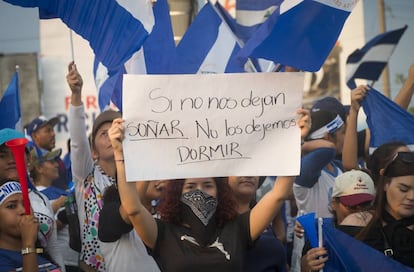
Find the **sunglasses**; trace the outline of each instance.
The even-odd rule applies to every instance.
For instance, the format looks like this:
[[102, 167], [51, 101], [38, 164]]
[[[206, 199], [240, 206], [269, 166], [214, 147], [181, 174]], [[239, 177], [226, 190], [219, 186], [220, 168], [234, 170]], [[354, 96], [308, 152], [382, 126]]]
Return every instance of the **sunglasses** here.
[[[389, 161], [384, 168], [384, 176], [389, 176], [390, 178], [389, 174], [391, 166], [397, 161], [398, 161], [402, 162], [406, 164], [410, 164], [414, 163], [414, 152], [398, 152], [393, 156], [392, 160]], [[392, 178], [392, 175], [391, 176]]]

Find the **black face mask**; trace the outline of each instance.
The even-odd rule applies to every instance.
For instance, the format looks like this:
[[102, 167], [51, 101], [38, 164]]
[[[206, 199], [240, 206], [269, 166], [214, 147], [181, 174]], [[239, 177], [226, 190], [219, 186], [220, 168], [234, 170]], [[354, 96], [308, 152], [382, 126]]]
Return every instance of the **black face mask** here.
[[194, 237], [201, 246], [205, 246], [214, 239], [213, 235], [215, 234], [216, 230], [216, 226], [215, 215], [217, 207], [217, 199], [202, 191], [197, 189], [197, 190], [192, 191], [185, 193], [181, 196], [181, 200], [184, 204], [182, 210], [181, 215], [183, 222], [189, 225], [191, 230]]

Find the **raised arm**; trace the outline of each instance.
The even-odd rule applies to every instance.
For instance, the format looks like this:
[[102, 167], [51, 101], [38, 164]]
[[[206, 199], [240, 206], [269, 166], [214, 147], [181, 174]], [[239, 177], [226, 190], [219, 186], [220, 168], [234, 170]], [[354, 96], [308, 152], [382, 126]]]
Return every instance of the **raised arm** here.
[[150, 248], [154, 248], [157, 239], [158, 231], [156, 222], [149, 211], [145, 207], [142, 202], [136, 188], [135, 183], [126, 181], [125, 169], [123, 151], [122, 142], [124, 138], [124, 133], [123, 120], [119, 119], [115, 119], [113, 122], [111, 127], [108, 132], [114, 152], [114, 157], [116, 164], [118, 188], [121, 200], [122, 209], [128, 216], [135, 230], [146, 245]]
[[82, 78], [78, 71], [73, 61], [68, 66], [67, 82], [71, 90], [71, 104], [69, 108], [69, 130], [71, 141], [71, 151], [72, 173], [74, 180], [77, 184], [82, 183], [93, 168], [93, 162], [91, 154], [89, 142], [87, 137], [87, 133], [85, 121], [85, 114], [83, 104], [81, 99], [83, 82]]
[[270, 223], [274, 218], [280, 210], [284, 200], [288, 199], [292, 192], [292, 188], [295, 177], [293, 176], [279, 176], [276, 180], [272, 190], [265, 194], [261, 200], [252, 208], [250, 215], [250, 231], [251, 239], [254, 240], [258, 238], [259, 236]]
[[351, 104], [346, 124], [346, 129], [343, 148], [342, 153], [342, 158], [344, 170], [359, 169], [358, 158], [358, 146], [357, 129], [358, 113], [361, 106], [361, 102], [364, 98], [368, 90], [369, 90], [367, 86], [362, 86], [362, 85], [351, 91]]
[[409, 67], [407, 79], [405, 81], [402, 87], [397, 95], [394, 100], [394, 102], [402, 107], [402, 108], [407, 109], [414, 93], [414, 64], [413, 64]]

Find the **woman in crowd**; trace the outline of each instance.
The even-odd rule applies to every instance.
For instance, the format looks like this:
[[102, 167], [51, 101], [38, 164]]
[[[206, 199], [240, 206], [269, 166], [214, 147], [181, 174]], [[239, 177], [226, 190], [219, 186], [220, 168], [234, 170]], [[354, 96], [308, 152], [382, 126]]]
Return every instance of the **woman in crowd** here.
[[17, 181], [5, 179], [0, 181], [0, 272], [17, 271], [57, 271], [61, 271], [58, 266], [53, 263], [48, 256], [41, 255], [43, 252], [41, 248], [37, 248], [37, 237], [39, 229], [39, 220], [31, 214], [26, 216], [25, 211], [20, 183]]
[[389, 158], [386, 164], [380, 171], [380, 176], [377, 187], [377, 193], [374, 206], [375, 212], [369, 225], [357, 237], [366, 243], [394, 259], [409, 267], [414, 267], [414, 152], [397, 152]]
[[55, 217], [57, 228], [57, 235], [58, 245], [63, 256], [66, 272], [72, 272], [79, 271], [78, 265], [79, 263], [79, 253], [70, 248], [69, 243], [69, 227], [64, 206], [67, 198], [67, 192], [59, 188], [52, 185], [52, 181], [56, 179], [59, 176], [58, 163], [55, 159], [60, 157], [61, 153], [61, 149], [56, 149], [52, 151], [43, 151], [34, 146], [32, 149], [30, 154], [31, 158], [31, 169], [30, 174], [33, 182], [36, 187], [36, 189], [48, 197], [51, 206]]
[[124, 128], [122, 119], [115, 119], [109, 133], [114, 152], [117, 169], [118, 185], [122, 206], [125, 210], [132, 224], [146, 246], [152, 250], [152, 254], [160, 267], [161, 271], [241, 271], [247, 249], [262, 233], [280, 209], [283, 202], [290, 194], [294, 177], [279, 177], [272, 190], [265, 195], [249, 212], [238, 215], [233, 197], [225, 178], [191, 178], [172, 181], [168, 182], [158, 209], [162, 220], [155, 219], [145, 207], [135, 189], [135, 184], [125, 181], [125, 168], [123, 158], [122, 142], [124, 138]]
[[[351, 170], [339, 175], [335, 180], [330, 207], [332, 214], [332, 219], [335, 226], [342, 231], [352, 236], [357, 235], [370, 221], [372, 217], [372, 203], [375, 197], [375, 187], [372, 178], [366, 173], [360, 170]], [[325, 263], [328, 259], [326, 248], [310, 248], [310, 244], [305, 244], [301, 263], [302, 271], [318, 271], [323, 268]], [[301, 236], [301, 231], [297, 229], [297, 233]]]
[[72, 93], [71, 98], [71, 104], [69, 108], [69, 129], [71, 141], [71, 150], [72, 174], [76, 189], [76, 198], [78, 209], [82, 244], [80, 257], [81, 259], [80, 266], [85, 272], [92, 271], [105, 271], [105, 265], [98, 239], [98, 224], [100, 211], [102, 208], [102, 195], [105, 189], [116, 182], [116, 173], [113, 150], [108, 137], [108, 130], [111, 125], [112, 120], [121, 116], [119, 112], [109, 110], [103, 112], [98, 115], [93, 124], [90, 145], [87, 134], [84, 106], [82, 100], [82, 91], [83, 81], [73, 61], [68, 66], [67, 81]]

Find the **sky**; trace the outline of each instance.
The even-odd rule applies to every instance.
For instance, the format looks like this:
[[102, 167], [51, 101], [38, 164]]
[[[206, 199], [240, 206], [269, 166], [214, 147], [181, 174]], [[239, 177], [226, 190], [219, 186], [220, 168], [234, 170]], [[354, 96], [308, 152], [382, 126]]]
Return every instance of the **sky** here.
[[[402, 85], [396, 81], [397, 74], [403, 74], [406, 78], [409, 66], [414, 63], [414, 52], [413, 48], [414, 40], [414, 18], [413, 14], [414, 10], [414, 0], [384, 0], [386, 21], [386, 30], [388, 31], [403, 27], [404, 25], [408, 25], [408, 27], [401, 39], [389, 61], [390, 83], [391, 97], [394, 98], [398, 92]], [[365, 36], [367, 41], [379, 33], [378, 6], [378, 1], [374, 0], [364, 0], [365, 24]], [[381, 77], [380, 80], [373, 85], [378, 90], [383, 90], [383, 83]], [[411, 106], [414, 105], [413, 101], [411, 101]]]

